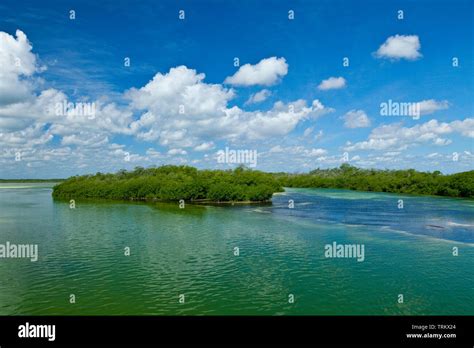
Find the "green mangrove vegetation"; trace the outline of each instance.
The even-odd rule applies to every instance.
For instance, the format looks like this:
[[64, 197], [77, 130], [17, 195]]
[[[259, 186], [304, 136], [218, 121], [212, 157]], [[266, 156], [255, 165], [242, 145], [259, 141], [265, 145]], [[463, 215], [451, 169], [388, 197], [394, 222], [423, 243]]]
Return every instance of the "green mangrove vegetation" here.
[[177, 166], [168, 165], [155, 168], [147, 168], [138, 167], [131, 171], [122, 170], [115, 174], [106, 174], [98, 173], [94, 175], [76, 176], [68, 179], [53, 188], [53, 198], [99, 198], [133, 200], [146, 200], [175, 201], [183, 199], [187, 201], [240, 202], [248, 202], [253, 201], [262, 202], [270, 200], [274, 192], [284, 191], [280, 184], [272, 174], [250, 170], [240, 167], [233, 170], [200, 170], [187, 166]]
[[275, 174], [281, 185], [285, 187], [306, 188], [337, 188], [363, 191], [367, 191], [445, 196], [460, 197], [474, 197], [474, 170], [450, 175], [443, 175], [440, 171], [428, 172], [420, 172], [412, 169], [404, 170], [386, 170], [364, 169], [359, 168], [346, 164], [342, 164], [339, 168], [327, 169], [317, 169], [305, 174], [293, 174], [281, 173]]
[[97, 174], [72, 177], [53, 187], [53, 197], [58, 198], [97, 198], [131, 200], [177, 201], [182, 199], [188, 201], [237, 202], [262, 202], [269, 201], [274, 193], [283, 191], [283, 187], [308, 188], [337, 188], [353, 190], [460, 197], [474, 197], [474, 171], [445, 175], [437, 171], [429, 173], [412, 170], [386, 170], [360, 169], [344, 163], [339, 168], [327, 169], [317, 169], [305, 174], [269, 173], [239, 167], [233, 170], [200, 170], [187, 166], [174, 166], [170, 165], [148, 168], [137, 167], [132, 171], [122, 170], [114, 174]]

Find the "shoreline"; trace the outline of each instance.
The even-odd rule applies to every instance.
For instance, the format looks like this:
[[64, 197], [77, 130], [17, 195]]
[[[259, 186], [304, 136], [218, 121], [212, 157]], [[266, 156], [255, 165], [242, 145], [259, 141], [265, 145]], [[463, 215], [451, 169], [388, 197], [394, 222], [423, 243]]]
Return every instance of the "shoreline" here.
[[[287, 189], [292, 189], [303, 190], [307, 189], [314, 190], [333, 190], [353, 192], [386, 194], [409, 197], [427, 197], [453, 199], [467, 200], [474, 201], [474, 197], [466, 197], [428, 194], [380, 191], [369, 191], [346, 188], [330, 187], [284, 187], [284, 191], [280, 192], [274, 192], [273, 195], [285, 195]], [[185, 203], [191, 204], [202, 205], [209, 204], [213, 205], [258, 204], [267, 204], [272, 203], [272, 199], [260, 201], [215, 201], [204, 199], [199, 199], [195, 200], [185, 200]], [[96, 197], [80, 197], [79, 200], [98, 200], [124, 202], [142, 202], [151, 203], [155, 202], [164, 203], [175, 203], [180, 201], [178, 200], [165, 200], [141, 198], [132, 198], [128, 199], [118, 198]], [[0, 180], [0, 184], [27, 184], [32, 183], [55, 184], [59, 184], [64, 181], [34, 180], [30, 181]], [[59, 200], [78, 199], [72, 197], [54, 197], [55, 199]], [[54, 185], [50, 187], [53, 189]]]
[[[68, 197], [70, 198], [62, 197], [52, 197], [54, 200], [68, 202], [73, 199], [73, 200], [81, 202], [86, 202], [90, 201], [99, 202], [106, 202], [127, 203], [162, 204], [179, 204], [181, 200], [170, 200], [148, 199], [144, 198], [126, 199], [115, 198], [95, 197], [82, 197], [76, 198]], [[217, 206], [250, 205], [265, 205], [272, 204], [272, 200], [256, 201], [219, 201], [205, 200], [202, 199], [198, 200], [184, 200], [185, 204], [197, 206], [204, 206], [208, 205]]]

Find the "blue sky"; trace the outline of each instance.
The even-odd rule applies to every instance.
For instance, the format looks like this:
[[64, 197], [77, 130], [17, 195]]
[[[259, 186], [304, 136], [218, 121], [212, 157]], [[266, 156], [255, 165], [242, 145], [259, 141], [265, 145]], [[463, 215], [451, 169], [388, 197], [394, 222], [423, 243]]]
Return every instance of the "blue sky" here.
[[[6, 0], [0, 4], [0, 178], [56, 177], [170, 163], [191, 165], [203, 168], [229, 168], [234, 164], [217, 163], [216, 152], [226, 149], [258, 151], [257, 170], [303, 172], [313, 169], [338, 166], [345, 161], [360, 167], [383, 168], [411, 168], [448, 173], [473, 169], [474, 112], [473, 107], [473, 2], [468, 0], [439, 1], [143, 1], [14, 1]], [[390, 100], [399, 103], [418, 103], [421, 115], [381, 115], [381, 104]], [[94, 104], [94, 115], [82, 115], [78, 109], [64, 110], [66, 114], [51, 113], [63, 100], [76, 106], [80, 103]], [[185, 20], [178, 19], [180, 10], [184, 10]], [[343, 66], [343, 57], [349, 58], [349, 66]], [[130, 66], [124, 66], [125, 57], [130, 58]], [[294, 19], [288, 19], [290, 10], [294, 11]], [[70, 10], [75, 11], [75, 19], [70, 18]], [[458, 66], [453, 66], [453, 57], [458, 59]]]

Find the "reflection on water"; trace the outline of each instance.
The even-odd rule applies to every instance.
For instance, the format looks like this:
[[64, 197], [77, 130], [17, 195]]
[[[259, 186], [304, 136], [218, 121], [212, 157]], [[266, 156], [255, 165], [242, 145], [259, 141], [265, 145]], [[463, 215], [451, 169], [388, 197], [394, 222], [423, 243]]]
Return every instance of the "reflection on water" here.
[[[76, 201], [76, 209], [70, 209], [68, 202], [52, 201], [50, 186], [18, 185], [7, 188], [1, 183], [0, 202], [0, 242], [39, 244], [39, 261], [34, 263], [20, 259], [0, 259], [0, 314], [153, 314], [162, 315], [185, 314], [263, 314], [267, 315], [282, 314], [474, 314], [474, 250], [472, 201], [455, 199], [325, 190], [292, 189], [275, 196], [271, 206], [190, 206], [180, 210], [176, 204], [158, 204]], [[324, 257], [324, 246], [333, 242], [365, 244], [365, 262], [357, 262], [353, 259], [328, 259]], [[405, 304], [397, 304], [397, 296], [404, 293]], [[295, 294], [295, 304], [288, 304], [288, 294]], [[452, 256], [453, 245], [459, 248], [459, 257]], [[76, 304], [69, 304], [70, 293], [76, 295]], [[404, 199], [404, 209], [397, 209], [398, 199]], [[179, 294], [185, 294], [185, 305], [178, 302]], [[288, 199], [294, 200], [295, 209], [288, 209]], [[123, 255], [126, 247], [130, 248], [130, 256]], [[234, 247], [239, 247], [239, 256], [234, 255]]]

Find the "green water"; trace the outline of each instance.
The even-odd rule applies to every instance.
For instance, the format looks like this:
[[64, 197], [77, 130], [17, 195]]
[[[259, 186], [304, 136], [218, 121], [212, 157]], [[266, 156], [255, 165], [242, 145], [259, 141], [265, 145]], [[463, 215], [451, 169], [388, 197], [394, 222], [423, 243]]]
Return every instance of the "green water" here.
[[[180, 209], [175, 205], [77, 201], [75, 209], [70, 209], [69, 202], [53, 201], [49, 184], [0, 184], [0, 243], [38, 244], [39, 256], [37, 263], [26, 259], [0, 258], [0, 314], [65, 315], [260, 315], [399, 315], [418, 314], [425, 315], [474, 314], [474, 202], [470, 200], [352, 192], [341, 190], [288, 189], [284, 194], [274, 195], [273, 205], [221, 207], [190, 206]], [[334, 242], [365, 244], [365, 260], [359, 263], [353, 258], [325, 258], [324, 245]], [[397, 209], [397, 200], [404, 199], [404, 209]], [[70, 293], [76, 296], [76, 304], [69, 303]], [[295, 201], [294, 209], [288, 209], [288, 199]], [[453, 247], [459, 247], [459, 256], [452, 256]], [[399, 293], [404, 295], [404, 303], [397, 303]], [[179, 294], [185, 294], [185, 303], [179, 303]], [[289, 294], [294, 294], [295, 302], [289, 304]], [[130, 256], [123, 255], [126, 247], [130, 247]], [[234, 247], [239, 247], [239, 256], [234, 255]]]

